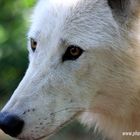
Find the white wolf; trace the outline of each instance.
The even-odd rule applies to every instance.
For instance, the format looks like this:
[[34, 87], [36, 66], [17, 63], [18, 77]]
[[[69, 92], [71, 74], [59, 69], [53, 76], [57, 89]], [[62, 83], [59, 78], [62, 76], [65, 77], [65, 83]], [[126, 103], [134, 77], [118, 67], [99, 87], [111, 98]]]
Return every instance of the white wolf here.
[[[140, 132], [140, 49], [138, 32], [139, 34], [139, 22], [140, 0], [53, 0], [40, 0], [35, 9], [32, 19], [32, 24], [28, 36], [29, 40], [28, 44], [30, 64], [25, 76], [14, 93], [10, 100], [0, 113], [0, 127], [5, 133], [22, 140], [37, 140], [48, 137], [75, 118], [80, 119], [82, 123], [86, 124], [90, 127], [94, 125], [106, 136], [114, 140], [139, 140], [140, 138], [135, 131]], [[127, 132], [132, 132], [133, 136], [123, 136], [123, 132]]]

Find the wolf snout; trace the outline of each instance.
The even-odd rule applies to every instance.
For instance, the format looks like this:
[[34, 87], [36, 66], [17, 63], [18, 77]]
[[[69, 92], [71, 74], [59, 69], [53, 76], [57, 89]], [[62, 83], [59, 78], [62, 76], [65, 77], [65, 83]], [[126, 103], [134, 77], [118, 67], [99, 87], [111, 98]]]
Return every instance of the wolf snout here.
[[16, 137], [20, 134], [22, 130], [24, 125], [24, 121], [17, 116], [6, 112], [2, 113], [0, 113], [0, 129], [1, 129], [7, 134], [13, 137]]

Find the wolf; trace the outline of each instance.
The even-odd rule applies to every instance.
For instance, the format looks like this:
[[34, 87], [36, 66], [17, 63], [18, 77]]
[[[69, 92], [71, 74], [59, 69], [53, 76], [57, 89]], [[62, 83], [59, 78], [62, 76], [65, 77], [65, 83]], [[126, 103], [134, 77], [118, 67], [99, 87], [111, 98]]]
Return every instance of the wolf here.
[[95, 126], [104, 136], [109, 138], [112, 140], [139, 140], [140, 138], [136, 132], [140, 132], [140, 13], [140, 0], [53, 0], [39, 0], [34, 10], [28, 35], [29, 65], [25, 75], [9, 101], [5, 106], [0, 113], [0, 128], [7, 134], [20, 140], [39, 140], [44, 138], [48, 138], [73, 120], [76, 119], [80, 120], [83, 124], [89, 127]]

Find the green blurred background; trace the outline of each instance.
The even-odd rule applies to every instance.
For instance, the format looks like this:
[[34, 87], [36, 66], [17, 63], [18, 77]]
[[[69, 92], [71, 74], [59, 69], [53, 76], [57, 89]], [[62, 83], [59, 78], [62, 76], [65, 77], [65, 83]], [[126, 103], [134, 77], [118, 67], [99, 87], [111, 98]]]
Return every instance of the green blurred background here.
[[[29, 18], [36, 1], [34, 0], [0, 0], [0, 108], [4, 107], [3, 106], [10, 97], [15, 89], [22, 78], [24, 74], [28, 64], [28, 58], [26, 46], [27, 39], [26, 38], [26, 34], [28, 30], [29, 26]], [[89, 140], [91, 139], [95, 140], [100, 139], [99, 136], [93, 136], [92, 132], [87, 132], [79, 123], [75, 122], [74, 123], [70, 125], [65, 128], [58, 134], [52, 138], [50, 139], [53, 140]], [[13, 140], [13, 139], [5, 135], [0, 131], [0, 140]], [[92, 138], [91, 137], [92, 134]]]
[[0, 100], [1, 98], [0, 103], [2, 105], [12, 93], [16, 87], [25, 72], [28, 63], [26, 45], [26, 34], [28, 27], [28, 22], [26, 18], [30, 12], [29, 13], [30, 7], [34, 6], [35, 0], [13, 0], [15, 1], [9, 0], [0, 0]]

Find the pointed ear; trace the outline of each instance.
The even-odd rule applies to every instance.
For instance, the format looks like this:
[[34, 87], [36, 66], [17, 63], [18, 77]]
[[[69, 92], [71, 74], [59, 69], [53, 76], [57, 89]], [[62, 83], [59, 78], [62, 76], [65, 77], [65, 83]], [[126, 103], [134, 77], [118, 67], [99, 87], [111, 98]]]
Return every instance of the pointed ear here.
[[140, 0], [108, 0], [108, 3], [112, 11], [114, 16], [116, 19], [117, 20], [122, 23], [125, 23], [130, 22], [139, 18], [140, 12]]

